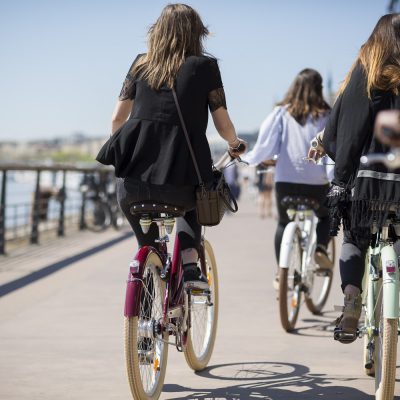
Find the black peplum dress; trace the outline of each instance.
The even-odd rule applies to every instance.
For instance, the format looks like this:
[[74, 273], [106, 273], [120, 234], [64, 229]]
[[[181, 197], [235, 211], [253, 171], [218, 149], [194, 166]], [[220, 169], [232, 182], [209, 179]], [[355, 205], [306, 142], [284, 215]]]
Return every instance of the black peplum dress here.
[[[200, 228], [195, 217], [195, 187], [199, 183], [171, 91], [165, 84], [158, 90], [152, 89], [145, 80], [132, 74], [133, 65], [142, 55], [138, 55], [130, 68], [125, 80], [119, 97], [121, 101], [129, 99], [134, 101], [132, 111], [126, 123], [116, 131], [100, 151], [96, 159], [106, 165], [114, 165], [116, 177], [122, 178], [117, 183], [118, 200], [123, 211], [134, 229], [140, 245], [151, 244], [158, 234], [153, 226], [148, 235], [143, 235], [136, 218], [129, 214], [130, 204], [146, 200], [157, 201], [184, 207], [187, 211], [184, 219], [187, 223], [178, 223], [177, 229], [181, 242], [181, 248], [198, 247], [200, 239]], [[208, 110], [214, 111], [220, 107], [227, 108], [220, 73], [216, 59], [203, 55], [201, 56], [189, 56], [180, 68], [175, 80], [175, 88], [202, 178], [204, 182], [212, 182], [212, 162], [210, 149], [206, 136], [206, 131], [208, 120]], [[182, 227], [189, 225], [190, 229]]]

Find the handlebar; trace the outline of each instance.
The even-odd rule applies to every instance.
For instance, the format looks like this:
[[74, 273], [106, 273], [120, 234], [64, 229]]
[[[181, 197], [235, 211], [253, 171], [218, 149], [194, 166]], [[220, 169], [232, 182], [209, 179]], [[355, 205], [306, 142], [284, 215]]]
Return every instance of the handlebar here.
[[221, 171], [228, 167], [234, 163], [236, 162], [238, 163], [242, 163], [246, 165], [250, 165], [246, 161], [242, 160], [239, 156], [233, 157], [228, 153], [230, 152], [225, 152], [223, 155], [214, 165], [215, 168]]
[[400, 147], [400, 110], [393, 110], [388, 110], [380, 111], [377, 116], [375, 121], [375, 125], [374, 129], [377, 139], [381, 142], [392, 147]]
[[391, 150], [391, 151], [387, 153], [382, 153], [370, 154], [361, 157], [360, 162], [365, 165], [369, 165], [373, 164], [380, 163], [384, 164], [388, 169], [393, 169], [400, 168], [400, 148], [396, 148]]

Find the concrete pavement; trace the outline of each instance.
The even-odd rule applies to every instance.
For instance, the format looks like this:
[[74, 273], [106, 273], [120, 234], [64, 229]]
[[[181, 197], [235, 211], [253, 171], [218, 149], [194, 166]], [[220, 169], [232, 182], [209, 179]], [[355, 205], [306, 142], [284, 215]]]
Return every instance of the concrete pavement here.
[[[352, 345], [342, 345], [333, 341], [331, 323], [338, 314], [333, 311], [333, 304], [341, 304], [342, 300], [336, 271], [336, 278], [324, 315], [316, 317], [309, 313], [304, 305], [301, 309], [296, 334], [286, 334], [280, 326], [276, 294], [272, 286], [275, 264], [273, 249], [273, 236], [276, 222], [272, 219], [259, 220], [253, 203], [248, 198], [242, 205], [238, 215], [226, 217], [220, 226], [207, 230], [207, 238], [211, 241], [217, 258], [220, 282], [220, 313], [217, 340], [210, 366], [206, 371], [195, 375], [187, 366], [184, 357], [174, 349], [170, 349], [163, 399], [267, 399], [272, 400], [335, 399], [358, 400], [373, 399], [374, 380], [363, 375], [361, 339]], [[92, 400], [131, 399], [125, 371], [123, 351], [123, 305], [128, 262], [137, 249], [134, 239], [128, 238], [118, 242], [112, 246], [77, 259], [68, 266], [9, 293], [0, 299], [0, 399], [11, 400]], [[400, 363], [398, 366], [396, 394], [400, 397]]]

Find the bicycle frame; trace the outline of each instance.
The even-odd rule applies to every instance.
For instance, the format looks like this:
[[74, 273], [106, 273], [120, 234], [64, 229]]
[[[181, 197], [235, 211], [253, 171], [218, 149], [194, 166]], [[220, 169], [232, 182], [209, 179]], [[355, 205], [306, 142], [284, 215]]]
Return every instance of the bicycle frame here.
[[[164, 306], [163, 311], [163, 323], [166, 327], [169, 318], [173, 318], [183, 316], [183, 331], [186, 331], [188, 316], [188, 296], [185, 296], [182, 278], [183, 274], [182, 269], [180, 245], [178, 236], [175, 237], [172, 259], [167, 250], [167, 240], [160, 240], [159, 250], [152, 246], [145, 246], [140, 248], [130, 264], [129, 273], [127, 283], [124, 312], [124, 317], [131, 317], [138, 316], [142, 289], [143, 275], [144, 267], [149, 254], [154, 253], [159, 257], [163, 268], [163, 273], [167, 274], [167, 279], [163, 302]], [[200, 262], [203, 273], [205, 272], [205, 264], [204, 247], [202, 244], [199, 254]]]
[[383, 312], [382, 318], [396, 319], [400, 317], [399, 300], [399, 283], [400, 277], [398, 261], [398, 257], [393, 247], [393, 244], [388, 241], [388, 226], [385, 226], [382, 230], [379, 240], [378, 246], [374, 248], [370, 247], [369, 252], [368, 261], [366, 264], [366, 283], [367, 289], [364, 293], [363, 303], [366, 310], [366, 325], [364, 328], [370, 336], [371, 334], [371, 329], [377, 330], [374, 312], [376, 307], [376, 303], [379, 295], [379, 291], [382, 290]]
[[315, 229], [316, 219], [314, 212], [311, 210], [310, 209], [295, 211], [293, 218], [294, 220], [287, 225], [284, 232], [281, 245], [279, 263], [280, 268], [289, 268], [290, 253], [292, 244], [291, 241], [295, 230], [299, 229], [301, 233], [301, 245], [303, 250], [302, 257], [302, 281], [308, 283], [310, 279], [311, 273], [310, 268], [307, 267], [311, 265], [312, 257], [314, 253], [316, 244], [316, 233]]
[[172, 261], [167, 251], [166, 243], [160, 243], [159, 250], [152, 246], [145, 246], [140, 248], [130, 264], [126, 293], [124, 315], [126, 317], [139, 316], [139, 308], [142, 286], [143, 272], [146, 261], [150, 253], [155, 253], [160, 259], [165, 271], [169, 275], [166, 288], [164, 302], [164, 320], [165, 320], [168, 306], [170, 302], [169, 296], [171, 292], [171, 303], [176, 304], [181, 296], [181, 277], [176, 275], [181, 273], [181, 258], [180, 254], [179, 237], [175, 238]]

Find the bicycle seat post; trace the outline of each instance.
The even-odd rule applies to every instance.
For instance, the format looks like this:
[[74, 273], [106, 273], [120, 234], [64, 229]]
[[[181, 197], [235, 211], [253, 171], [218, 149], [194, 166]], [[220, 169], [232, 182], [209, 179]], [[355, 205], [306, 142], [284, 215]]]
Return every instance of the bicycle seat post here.
[[153, 221], [157, 224], [159, 232], [159, 239], [155, 240], [156, 243], [165, 243], [169, 241], [169, 238], [166, 232], [164, 221], [164, 219], [162, 218], [158, 218]]

